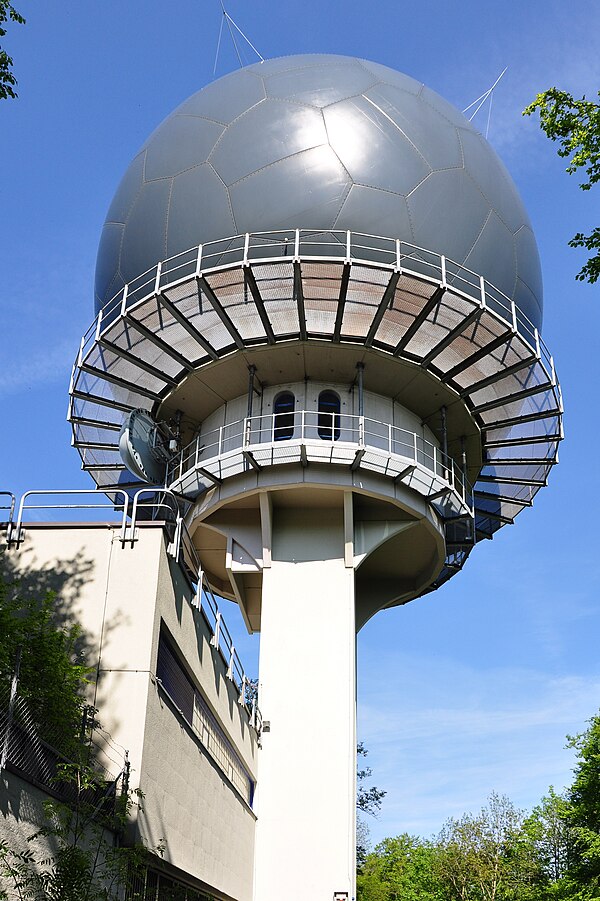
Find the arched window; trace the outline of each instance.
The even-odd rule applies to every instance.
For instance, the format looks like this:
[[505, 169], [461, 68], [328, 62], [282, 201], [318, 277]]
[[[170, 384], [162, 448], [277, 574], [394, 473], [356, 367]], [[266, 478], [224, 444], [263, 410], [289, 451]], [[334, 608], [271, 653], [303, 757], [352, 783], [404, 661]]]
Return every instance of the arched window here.
[[294, 433], [294, 424], [295, 396], [290, 392], [283, 392], [275, 398], [273, 409], [274, 411], [274, 441], [288, 440], [292, 438]]
[[336, 393], [330, 390], [327, 390], [320, 393], [318, 401], [318, 435], [323, 440], [338, 440], [340, 436], [340, 398]]

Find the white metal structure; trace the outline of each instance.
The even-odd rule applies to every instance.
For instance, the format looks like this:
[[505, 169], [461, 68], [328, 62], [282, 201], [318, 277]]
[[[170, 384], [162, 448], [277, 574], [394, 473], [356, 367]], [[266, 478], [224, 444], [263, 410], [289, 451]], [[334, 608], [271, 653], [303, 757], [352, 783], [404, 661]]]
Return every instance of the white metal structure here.
[[[261, 630], [260, 691], [265, 730], [258, 777], [255, 901], [274, 901], [309, 853], [312, 873], [285, 895], [298, 900], [354, 891], [355, 631], [379, 609], [408, 601], [433, 589], [457, 572], [474, 546], [529, 506], [557, 459], [562, 407], [553, 361], [536, 328], [515, 304], [478, 274], [440, 255], [398, 240], [343, 231], [295, 230], [240, 235], [196, 247], [162, 262], [124, 287], [101, 311], [83, 339], [73, 372], [70, 411], [74, 443], [99, 488], [109, 493], [136, 488], [118, 456], [118, 435], [124, 415], [139, 407], [179, 430], [180, 448], [167, 469], [165, 487], [192, 502], [185, 523], [213, 590], [238, 602], [249, 630]], [[301, 775], [303, 801], [290, 817], [289, 784]], [[330, 414], [316, 403], [323, 391], [338, 397], [338, 411]], [[300, 671], [304, 691], [293, 699], [284, 687]], [[283, 414], [276, 404], [285, 395], [291, 405]]]
[[455, 401], [459, 399], [481, 431], [481, 465], [472, 466], [478, 537], [488, 537], [530, 503], [556, 461], [561, 432], [562, 401], [552, 358], [537, 330], [513, 302], [478, 275], [438, 254], [391, 239], [345, 232], [316, 233], [305, 230], [248, 234], [194, 248], [158, 265], [128, 285], [107, 304], [84, 335], [73, 373], [69, 414], [73, 429], [73, 442], [80, 451], [83, 465], [101, 488], [117, 487], [124, 468], [118, 453], [118, 433], [124, 413], [139, 406], [160, 413], [162, 402], [191, 373], [233, 353], [295, 340], [331, 343], [334, 347], [361, 345], [433, 375]]

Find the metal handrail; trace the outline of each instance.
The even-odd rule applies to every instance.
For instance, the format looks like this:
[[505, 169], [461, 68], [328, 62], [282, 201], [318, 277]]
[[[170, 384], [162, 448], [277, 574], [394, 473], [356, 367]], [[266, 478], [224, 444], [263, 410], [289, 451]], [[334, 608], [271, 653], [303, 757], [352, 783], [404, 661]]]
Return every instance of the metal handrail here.
[[111, 509], [115, 510], [122, 508], [120, 539], [125, 542], [129, 501], [127, 493], [121, 489], [111, 489], [111, 494], [121, 496], [123, 500], [121, 504], [114, 502], [107, 504], [98, 503], [76, 504], [27, 504], [26, 500], [33, 496], [63, 496], [84, 495], [97, 497], [104, 493], [97, 489], [50, 489], [46, 490], [40, 489], [34, 489], [26, 492], [22, 495], [19, 506], [17, 519], [10, 540], [19, 544], [22, 539], [22, 533], [23, 515], [26, 510], [63, 509]]
[[7, 491], [0, 491], [0, 497], [10, 497], [10, 504], [0, 504], [0, 510], [8, 510], [9, 512], [8, 518], [7, 522], [10, 527], [13, 521], [15, 507], [16, 503], [16, 499], [15, 495], [11, 492]]
[[[443, 285], [488, 308], [513, 328], [553, 367], [552, 357], [537, 328], [525, 313], [503, 292], [468, 267], [427, 249], [396, 238], [335, 229], [290, 229], [277, 231], [244, 233], [194, 246], [155, 265], [130, 281], [103, 306], [85, 335], [80, 356], [84, 356], [83, 347], [100, 334], [102, 321], [112, 322], [112, 313], [118, 309], [122, 311], [155, 294], [192, 277], [207, 274], [213, 269], [224, 269], [238, 266], [249, 261], [272, 263], [277, 257], [260, 255], [259, 250], [281, 249], [281, 257], [347, 261], [351, 258], [358, 264], [382, 266]], [[358, 250], [367, 255], [354, 257], [353, 250]], [[321, 252], [310, 254], [316, 248]], [[288, 257], [290, 247], [294, 253]]]
[[[173, 515], [170, 521], [174, 526], [171, 555], [179, 561], [181, 556], [190, 558], [183, 561], [193, 581], [194, 593], [192, 604], [203, 616], [211, 634], [211, 644], [220, 655], [227, 670], [228, 678], [235, 684], [238, 691], [238, 700], [252, 720], [257, 714], [248, 704], [245, 697], [245, 687], [249, 680], [235, 648], [231, 634], [223, 619], [213, 592], [206, 579], [199, 555], [192, 541], [181, 513], [178, 499], [170, 490], [159, 488], [141, 488], [134, 494], [132, 505], [130, 531], [130, 540], [134, 541], [138, 510], [144, 506], [150, 506], [154, 509], [167, 509]], [[142, 504], [139, 499], [145, 494], [157, 496], [164, 498], [153, 503]]]
[[[247, 451], [265, 444], [283, 446], [285, 441], [307, 441], [342, 446], [350, 444], [362, 448], [374, 448], [417, 464], [447, 482], [468, 505], [472, 489], [462, 471], [452, 458], [431, 442], [414, 432], [368, 417], [342, 413], [326, 413], [308, 410], [297, 410], [285, 420], [278, 412], [243, 418], [200, 434], [182, 450], [169, 467], [167, 474], [167, 484], [172, 484], [192, 469], [206, 466], [229, 452], [242, 449]], [[330, 433], [331, 437], [322, 437], [323, 432]], [[326, 421], [329, 416], [331, 424]]]

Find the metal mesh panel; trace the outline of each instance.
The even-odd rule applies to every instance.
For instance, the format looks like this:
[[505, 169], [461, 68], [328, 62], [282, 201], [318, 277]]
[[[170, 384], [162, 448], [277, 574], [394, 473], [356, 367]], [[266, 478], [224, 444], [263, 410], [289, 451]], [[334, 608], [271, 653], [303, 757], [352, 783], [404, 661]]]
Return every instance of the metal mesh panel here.
[[361, 285], [369, 285], [383, 287], [387, 286], [390, 279], [391, 274], [390, 270], [363, 266], [359, 264], [354, 264], [351, 270], [351, 276], [348, 287], [348, 296], [351, 297], [350, 292], [355, 289], [361, 290]]
[[[521, 339], [515, 336], [506, 344], [492, 352], [479, 361], [456, 376], [455, 381], [462, 388], [474, 385], [479, 381], [500, 373], [509, 368], [516, 366], [521, 362], [531, 359], [531, 350], [524, 345]], [[527, 369], [524, 363], [524, 373]], [[530, 364], [531, 372], [534, 369]], [[539, 372], [543, 372], [541, 366]], [[519, 378], [518, 374], [513, 378]], [[548, 381], [545, 377], [542, 381]]]
[[78, 370], [74, 385], [75, 390], [93, 396], [104, 398], [108, 401], [113, 400], [122, 405], [126, 405], [132, 409], [139, 407], [149, 409], [152, 402], [145, 396], [132, 389], [122, 388], [113, 384], [98, 376]]
[[253, 781], [228, 738], [200, 692], [190, 681], [165, 639], [162, 635], [159, 642], [157, 665], [157, 676], [163, 688], [171, 698], [185, 719], [210, 753], [211, 756], [250, 805], [252, 799]]
[[276, 286], [282, 282], [293, 280], [293, 264], [291, 260], [289, 262], [274, 264], [256, 264], [252, 268], [255, 278], [261, 290], [261, 294], [264, 299], [269, 289], [269, 285]]
[[376, 340], [392, 347], [396, 346], [422, 309], [425, 302], [429, 299], [433, 290], [431, 286], [405, 276], [401, 276], [398, 281], [391, 306], [386, 312], [376, 334]]
[[108, 449], [84, 448], [82, 453], [84, 466], [93, 466], [94, 464], [103, 465], [114, 463], [115, 466], [120, 468], [123, 464], [119, 453], [117, 449], [112, 450]]
[[267, 314], [271, 323], [275, 335], [281, 336], [295, 334], [299, 333], [299, 322], [298, 309], [296, 304], [291, 297], [288, 299], [269, 302], [266, 305]]
[[509, 400], [505, 403], [497, 406], [490, 410], [484, 411], [480, 414], [484, 422], [492, 422], [545, 413], [550, 414], [554, 412], [558, 413], [559, 409], [558, 398], [552, 390], [547, 390], [513, 402]]
[[92, 420], [120, 426], [125, 414], [116, 408], [75, 397], [72, 402], [71, 411], [71, 416], [75, 418], [87, 418]]
[[332, 279], [303, 279], [303, 292], [305, 301], [319, 302], [324, 301], [326, 302], [336, 300], [336, 305], [339, 298], [340, 283]]
[[[190, 303], [198, 305], [198, 290], [195, 281], [190, 281], [177, 285], [171, 288], [164, 289], [163, 292], [166, 298], [178, 307], [182, 305], [188, 308]], [[197, 311], [200, 312], [199, 308]]]
[[546, 441], [531, 444], [511, 446], [493, 447], [487, 449], [488, 462], [492, 463], [496, 460], [517, 460], [515, 461], [535, 459], [542, 460], [551, 459], [555, 456], [557, 449], [557, 441]]
[[125, 321], [120, 320], [108, 330], [105, 336], [111, 342], [137, 358], [149, 364], [170, 377], [178, 375], [181, 370], [181, 364], [175, 360], [137, 331]]
[[532, 483], [538, 482], [541, 483], [545, 482], [551, 465], [537, 463], [521, 464], [515, 462], [510, 464], [492, 463], [487, 463], [482, 467], [481, 476], [497, 479], [499, 482], [515, 480]]
[[251, 294], [248, 291], [248, 300], [242, 302], [235, 305], [232, 304], [227, 307], [228, 314], [243, 340], [266, 339], [265, 329], [263, 325]]
[[[494, 397], [508, 397], [519, 392], [536, 388], [545, 389], [549, 386], [549, 375], [540, 363], [536, 362], [532, 364], [522, 366], [517, 372], [499, 379], [493, 385]], [[475, 404], [484, 403], [487, 398], [483, 397], [479, 391], [473, 391], [471, 396]], [[498, 373], [502, 374], [502, 369], [498, 369]]]
[[302, 274], [303, 280], [320, 279], [330, 280], [340, 282], [343, 270], [342, 265], [328, 262], [318, 263], [320, 262], [302, 261]]
[[558, 416], [550, 416], [543, 419], [517, 424], [513, 426], [497, 427], [486, 431], [486, 442], [503, 441], [509, 441], [516, 438], [529, 439], [537, 439], [547, 437], [558, 437], [560, 433], [560, 425]]
[[447, 336], [449, 332], [463, 321], [473, 309], [473, 304], [455, 295], [446, 294], [441, 301], [430, 314], [416, 334], [406, 346], [406, 350], [409, 354], [424, 356], [428, 353], [441, 341]]
[[157, 335], [157, 337], [177, 351], [192, 363], [205, 356], [205, 351], [194, 339], [183, 326], [178, 323], [167, 309], [158, 301], [156, 297], [152, 297], [145, 303], [131, 314], [132, 318], [138, 321], [148, 329]]
[[[365, 338], [371, 325], [377, 308], [377, 301], [365, 294], [360, 302], [347, 302], [344, 309], [342, 328], [342, 335], [349, 337], [354, 337]], [[354, 297], [358, 296], [357, 292], [354, 292]], [[381, 302], [381, 296], [377, 299]]]
[[84, 423], [74, 423], [74, 433], [77, 441], [84, 443], [98, 443], [108, 445], [118, 446], [119, 433], [112, 430], [105, 429]]
[[382, 285], [375, 283], [371, 283], [357, 280], [351, 277], [348, 284], [347, 299], [347, 307], [358, 306], [363, 306], [369, 310], [371, 315], [371, 320], [375, 311], [378, 307], [383, 297], [387, 281]]
[[167, 383], [164, 379], [160, 379], [140, 369], [132, 363], [120, 357], [112, 351], [96, 344], [85, 361], [86, 365], [90, 365], [131, 383], [148, 389], [159, 394], [165, 387]]
[[532, 501], [535, 494], [535, 487], [528, 485], [522, 485], [505, 482], [496, 482], [479, 482], [475, 493], [478, 495], [492, 495], [496, 497], [503, 497], [509, 500], [520, 501], [527, 505]]
[[461, 364], [472, 355], [491, 343], [508, 329], [506, 324], [501, 323], [493, 317], [483, 314], [480, 318], [459, 335], [455, 339], [435, 360], [436, 367], [446, 373], [456, 366]]
[[[53, 726], [51, 721], [40, 724], [32, 714], [30, 702], [17, 691], [12, 696], [9, 686], [5, 684], [0, 687], [0, 760], [4, 766], [8, 765], [26, 778], [39, 784], [69, 803], [78, 800], [106, 809], [106, 805], [112, 805], [116, 796], [117, 782], [122, 773], [124, 762], [121, 749], [117, 748], [109, 735], [95, 722], [91, 738], [79, 723], [73, 724], [73, 735], [66, 736], [62, 727]], [[97, 777], [97, 784], [86, 790], [78, 790], [77, 782], [61, 779], [61, 768], [70, 763], [77, 763], [85, 751], [86, 765], [90, 766]], [[99, 758], [116, 766], [117, 777], [104, 767]], [[80, 730], [83, 734], [83, 741], [78, 738]]]
[[[217, 351], [232, 345], [233, 338], [208, 300], [201, 291], [200, 296], [200, 303], [201, 313], [195, 312], [191, 316], [188, 309], [189, 299], [182, 304], [178, 305], [178, 309], [195, 328]], [[196, 297], [196, 311], [199, 305]]]
[[305, 293], [305, 313], [307, 332], [314, 334], [333, 334], [338, 306], [337, 301], [315, 300], [308, 298]]

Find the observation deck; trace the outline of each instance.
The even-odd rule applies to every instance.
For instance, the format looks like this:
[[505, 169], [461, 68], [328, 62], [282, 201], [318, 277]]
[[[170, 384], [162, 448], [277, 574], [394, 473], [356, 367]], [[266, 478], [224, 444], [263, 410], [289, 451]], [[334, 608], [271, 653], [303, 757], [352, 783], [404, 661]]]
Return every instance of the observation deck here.
[[232, 476], [246, 472], [250, 466], [259, 472], [266, 467], [296, 463], [306, 467], [311, 463], [344, 466], [354, 471], [363, 468], [403, 483], [428, 499], [443, 519], [473, 517], [472, 500], [468, 484], [457, 464], [433, 444], [415, 433], [364, 416], [342, 415], [303, 410], [294, 412], [285, 426], [281, 426], [281, 413], [249, 417], [199, 435], [172, 460], [167, 472], [167, 483], [173, 492], [192, 497]]
[[[187, 445], [171, 462], [166, 486], [192, 496], [243, 468], [273, 466], [294, 460], [369, 468], [405, 482], [425, 495], [450, 499], [457, 515], [471, 511], [476, 522], [471, 543], [489, 537], [531, 503], [557, 460], [562, 431], [562, 400], [552, 358], [537, 329], [514, 302], [478, 274], [434, 252], [395, 239], [344, 231], [318, 232], [304, 229], [239, 235], [193, 248], [158, 264], [125, 286], [100, 312], [84, 336], [73, 371], [69, 415], [82, 464], [103, 491], [134, 486], [119, 457], [118, 436], [124, 415], [138, 407], [159, 415], [185, 380], [240, 351], [245, 357], [253, 351], [297, 344], [356, 349], [402, 365], [411, 375], [432, 377], [481, 433], [476, 459], [471, 455], [468, 474], [460, 469], [456, 447], [446, 459], [441, 450], [419, 446], [419, 438], [377, 421], [348, 416], [338, 440], [316, 440], [316, 412], [296, 411], [292, 438], [279, 442], [273, 417], [249, 417], [226, 427], [231, 433], [214, 434]], [[466, 485], [467, 477], [474, 482], [472, 496]]]

